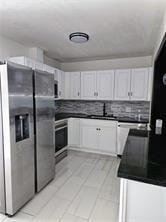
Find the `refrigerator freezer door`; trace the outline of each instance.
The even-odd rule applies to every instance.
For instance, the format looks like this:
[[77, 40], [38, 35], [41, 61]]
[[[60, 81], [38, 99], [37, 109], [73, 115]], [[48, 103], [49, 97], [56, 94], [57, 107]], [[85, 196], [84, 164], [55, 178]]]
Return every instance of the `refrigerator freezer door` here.
[[[12, 215], [19, 209], [29, 200], [34, 196], [35, 189], [34, 174], [34, 133], [33, 128], [34, 124], [33, 117], [33, 97], [32, 70], [30, 69], [12, 65], [7, 65], [7, 67], [1, 75], [2, 99], [3, 123], [4, 145], [4, 154], [5, 176], [5, 183], [6, 205], [6, 214]], [[22, 124], [20, 127], [16, 126], [16, 121], [18, 116], [23, 117], [28, 115], [28, 135], [26, 138], [24, 135], [26, 124]], [[17, 140], [18, 128], [20, 131], [21, 139]]]
[[[0, 213], [6, 214], [5, 213], [5, 189], [4, 185], [5, 187], [4, 174], [4, 160], [3, 155], [4, 157], [3, 148], [3, 135], [2, 130], [3, 132], [2, 125], [2, 111], [1, 107], [2, 109], [1, 102], [1, 96], [0, 99]], [[1, 95], [1, 91], [0, 89], [0, 93]]]
[[54, 178], [55, 173], [55, 169], [54, 146], [54, 134], [53, 136], [54, 128], [53, 129], [54, 120], [54, 76], [51, 74], [40, 72], [35, 72], [34, 74], [35, 96], [35, 132], [36, 162], [36, 191], [38, 192], [39, 191], [45, 186]]

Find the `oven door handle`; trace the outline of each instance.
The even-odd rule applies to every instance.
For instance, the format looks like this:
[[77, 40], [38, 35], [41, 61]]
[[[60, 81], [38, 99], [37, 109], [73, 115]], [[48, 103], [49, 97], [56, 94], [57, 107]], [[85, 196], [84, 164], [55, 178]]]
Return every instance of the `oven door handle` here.
[[55, 128], [55, 132], [65, 128], [67, 128], [67, 126], [62, 126], [64, 127]]

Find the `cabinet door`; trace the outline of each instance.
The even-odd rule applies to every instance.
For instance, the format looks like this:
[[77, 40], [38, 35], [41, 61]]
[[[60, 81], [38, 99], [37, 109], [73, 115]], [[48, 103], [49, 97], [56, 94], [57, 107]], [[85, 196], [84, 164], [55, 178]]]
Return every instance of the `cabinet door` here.
[[97, 95], [96, 88], [96, 72], [82, 72], [81, 75], [81, 98], [84, 99], [96, 99]]
[[30, 58], [22, 56], [18, 57], [13, 57], [9, 58], [9, 61], [22, 65], [29, 67], [33, 69], [35, 68], [35, 61]]
[[143, 69], [134, 69], [132, 70], [131, 79], [131, 100], [147, 100], [148, 94], [148, 79], [149, 69], [147, 68]]
[[57, 70], [57, 74], [58, 88], [58, 99], [60, 99], [64, 98], [65, 94], [65, 73], [63, 71], [59, 70]]
[[93, 126], [83, 125], [81, 128], [81, 147], [86, 148], [88, 148], [96, 150], [98, 149], [98, 134], [99, 130], [98, 132], [97, 127]]
[[106, 152], [112, 154], [117, 154], [117, 146], [116, 148], [117, 140], [117, 131], [116, 127], [107, 127], [103, 126], [105, 127], [100, 127], [99, 134], [99, 148], [101, 152]]
[[116, 70], [115, 73], [115, 100], [129, 100], [130, 98], [130, 75], [131, 71], [127, 69], [125, 70]]
[[44, 71], [44, 64], [39, 62], [35, 62], [35, 69], [39, 70]]
[[64, 75], [65, 80], [64, 83], [64, 99], [71, 99], [71, 85], [70, 87], [71, 83], [70, 85], [71, 81], [71, 79], [70, 72], [65, 72]]
[[43, 66], [45, 67], [43, 68], [44, 70], [45, 71], [49, 73], [55, 74], [55, 68], [52, 67], [45, 64]]
[[22, 65], [25, 65], [25, 57], [24, 56], [21, 56], [17, 57], [10, 57], [8, 60], [8, 61]]
[[80, 121], [79, 119], [71, 118], [70, 118], [68, 122], [68, 142], [69, 146], [74, 146], [79, 147], [80, 143]]
[[113, 99], [114, 87], [114, 72], [113, 70], [110, 70], [106, 71], [98, 71], [97, 74], [97, 99], [104, 100], [111, 100]]
[[80, 77], [80, 72], [71, 72], [73, 73], [69, 73], [70, 77], [70, 93], [71, 99], [80, 99], [81, 94], [80, 89], [81, 91], [81, 85], [80, 87], [81, 82]]

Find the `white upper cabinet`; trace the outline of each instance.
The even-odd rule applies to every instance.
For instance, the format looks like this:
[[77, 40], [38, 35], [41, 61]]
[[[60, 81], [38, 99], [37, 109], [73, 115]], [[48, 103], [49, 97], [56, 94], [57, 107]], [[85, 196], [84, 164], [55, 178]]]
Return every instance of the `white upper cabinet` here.
[[29, 58], [22, 56], [18, 56], [20, 57], [12, 57], [8, 59], [9, 61], [22, 65], [26, 66], [33, 69], [35, 68], [35, 61]]
[[134, 100], [132, 101], [141, 100], [148, 100], [148, 96], [149, 80], [149, 68], [137, 68], [139, 69], [135, 69], [129, 70], [130, 69], [120, 70], [116, 70], [115, 75], [115, 96], [115, 100]]
[[45, 64], [43, 66], [43, 70], [49, 73], [55, 74], [55, 68], [52, 67]]
[[131, 99], [134, 100], [147, 100], [148, 98], [147, 99], [148, 93], [148, 83], [149, 73], [149, 69], [145, 68], [143, 69], [132, 69], [131, 78], [131, 93], [130, 91]]
[[63, 71], [56, 69], [56, 72], [55, 77], [57, 78], [55, 78], [58, 82], [58, 98], [56, 99], [63, 99], [65, 96], [65, 73]]
[[70, 78], [70, 98], [73, 99], [80, 99], [81, 95], [81, 79], [80, 79], [81, 77], [80, 72], [71, 72], [70, 74], [69, 72]]
[[81, 75], [81, 98], [84, 99], [88, 99], [107, 100], [112, 100], [114, 95], [114, 71], [112, 70], [109, 70], [105, 71], [100, 71], [82, 72]]
[[114, 93], [115, 93], [114, 99], [117, 100], [129, 100], [130, 98], [130, 76], [131, 70], [129, 69], [125, 69], [123, 70], [116, 70], [115, 73], [115, 89]]
[[44, 64], [39, 62], [35, 62], [35, 68], [36, 70], [45, 71], [44, 68]]
[[97, 74], [97, 98], [101, 100], [112, 100], [114, 96], [114, 72], [113, 70], [109, 70], [107, 71], [98, 71]]
[[97, 95], [96, 86], [96, 72], [94, 71], [91, 71], [87, 72], [82, 72], [81, 75], [81, 98], [84, 99], [88, 100], [91, 99], [96, 99]]

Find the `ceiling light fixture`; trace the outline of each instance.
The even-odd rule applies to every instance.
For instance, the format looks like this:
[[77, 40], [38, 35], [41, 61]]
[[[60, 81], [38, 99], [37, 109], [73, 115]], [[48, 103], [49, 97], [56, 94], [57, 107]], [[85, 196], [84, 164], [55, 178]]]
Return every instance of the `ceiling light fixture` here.
[[69, 36], [69, 38], [72, 42], [77, 43], [83, 43], [88, 41], [89, 39], [89, 35], [85, 33], [79, 32], [74, 32], [76, 33], [71, 33]]

